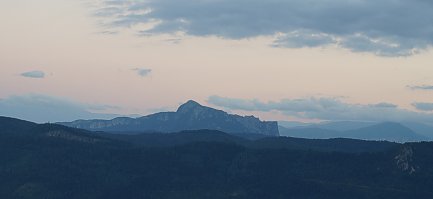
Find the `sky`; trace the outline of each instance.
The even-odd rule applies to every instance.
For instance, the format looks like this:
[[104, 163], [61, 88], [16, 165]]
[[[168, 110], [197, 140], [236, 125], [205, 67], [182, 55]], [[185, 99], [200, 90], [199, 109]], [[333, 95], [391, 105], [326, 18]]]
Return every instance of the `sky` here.
[[69, 121], [77, 119], [106, 118], [145, 115], [161, 111], [175, 111], [180, 104], [192, 98], [202, 104], [240, 115], [254, 115], [264, 120], [281, 120], [309, 122], [351, 120], [368, 121], [410, 121], [433, 123], [433, 20], [433, 2], [426, 0], [269, 0], [40, 0], [1, 0], [0, 5], [0, 115], [20, 118], [37, 122]]

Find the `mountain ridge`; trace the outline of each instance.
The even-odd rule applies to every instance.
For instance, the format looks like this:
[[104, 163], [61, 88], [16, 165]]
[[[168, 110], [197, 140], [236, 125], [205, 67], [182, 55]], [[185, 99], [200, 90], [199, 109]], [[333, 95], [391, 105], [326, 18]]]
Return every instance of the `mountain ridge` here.
[[280, 126], [280, 134], [284, 136], [297, 137], [301, 138], [314, 139], [346, 138], [354, 139], [369, 140], [385, 140], [395, 142], [405, 142], [426, 141], [430, 139], [423, 135], [417, 133], [411, 129], [400, 123], [390, 122], [383, 122], [359, 128], [347, 130], [335, 130], [328, 128], [322, 128], [317, 125], [313, 125], [309, 127], [303, 127], [287, 128]]
[[160, 112], [137, 118], [120, 117], [109, 120], [78, 120], [71, 122], [60, 122], [59, 124], [71, 127], [84, 129], [93, 131], [124, 132], [148, 132], [146, 131], [167, 133], [170, 132], [176, 132], [184, 130], [195, 130], [204, 129], [224, 131], [223, 132], [240, 134], [244, 133], [253, 134], [261, 134], [269, 136], [279, 136], [278, 124], [274, 121], [261, 121], [260, 119], [253, 116], [240, 116], [226, 113], [226, 112], [209, 107], [203, 106], [193, 100], [189, 100], [178, 108], [176, 112]]
[[[181, 199], [198, 198], [221, 199], [303, 198], [344, 199], [348, 198], [371, 199], [379, 199], [433, 198], [431, 188], [433, 184], [433, 143], [398, 143], [342, 139], [314, 140], [280, 137], [269, 137], [251, 141], [218, 131], [203, 130], [164, 134], [121, 135], [114, 137], [110, 134], [104, 134], [52, 124], [36, 124], [10, 119], [0, 118], [0, 164], [0, 198], [20, 199], [93, 198], [115, 199], [120, 198], [136, 198]], [[34, 126], [27, 130], [20, 125]]]

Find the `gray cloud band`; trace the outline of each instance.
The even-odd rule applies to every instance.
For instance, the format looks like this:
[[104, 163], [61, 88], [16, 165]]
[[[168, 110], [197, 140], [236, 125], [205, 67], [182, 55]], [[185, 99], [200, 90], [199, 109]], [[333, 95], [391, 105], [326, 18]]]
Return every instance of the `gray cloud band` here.
[[417, 110], [426, 111], [433, 111], [433, 103], [418, 102], [414, 102], [413, 104], [412, 102], [412, 106], [414, 106]]
[[[236, 110], [268, 112], [273, 111], [278, 111], [286, 115], [293, 116], [300, 118], [318, 119], [335, 121], [342, 120], [373, 121], [377, 121], [381, 122], [385, 121], [402, 122], [416, 122], [433, 123], [433, 114], [413, 111], [400, 108], [393, 104], [388, 103], [368, 104], [351, 104], [343, 102], [335, 98], [317, 98], [285, 99], [275, 102], [262, 102], [258, 100], [241, 99], [220, 97], [218, 96], [211, 96], [207, 101], [211, 104], [228, 109]], [[413, 106], [419, 110], [433, 110], [433, 104], [419, 103], [414, 103]]]
[[20, 74], [21, 76], [29, 78], [43, 78], [45, 77], [45, 73], [42, 71], [28, 71], [30, 72], [25, 72]]
[[433, 40], [433, 21], [429, 20], [433, 18], [433, 2], [426, 0], [383, 0], [379, 1], [367, 0], [363, 1], [355, 0], [251, 0], [214, 0], [210, 1], [194, 0], [158, 0], [136, 1], [107, 0], [98, 12], [98, 16], [111, 17], [111, 25], [116, 26], [128, 27], [139, 24], [144, 24], [152, 22], [156, 24], [152, 28], [140, 31], [142, 35], [183, 32], [188, 35], [199, 36], [216, 36], [229, 39], [235, 39], [250, 38], [260, 36], [271, 36], [276, 38], [272, 45], [276, 47], [292, 48], [315, 47], [333, 45], [356, 52], [368, 52], [383, 56], [406, 56], [415, 54], [432, 46]]

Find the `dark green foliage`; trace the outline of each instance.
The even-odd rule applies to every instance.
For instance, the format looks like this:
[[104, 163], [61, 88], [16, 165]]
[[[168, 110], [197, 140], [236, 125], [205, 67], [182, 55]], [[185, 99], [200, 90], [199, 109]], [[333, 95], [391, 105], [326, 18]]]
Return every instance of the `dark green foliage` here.
[[189, 143], [200, 142], [215, 142], [232, 143], [236, 143], [242, 145], [249, 143], [248, 139], [244, 139], [236, 136], [230, 135], [220, 131], [210, 130], [196, 130], [192, 131], [185, 131], [178, 133], [154, 133], [132, 134], [122, 134], [100, 133], [100, 136], [114, 139], [118, 140], [122, 140], [133, 144], [137, 146], [154, 147], [164, 147], [184, 145]]
[[13, 133], [15, 134], [27, 132], [31, 129], [37, 126], [37, 124], [30, 122], [13, 118], [5, 117], [0, 116], [0, 133], [4, 133], [2, 134], [9, 133]]
[[390, 150], [399, 146], [399, 144], [383, 141], [367, 141], [351, 139], [340, 138], [328, 139], [308, 139], [285, 137], [270, 137], [266, 138], [260, 139], [250, 144], [251, 147], [258, 148], [290, 149], [295, 150], [310, 150], [326, 152], [340, 152], [351, 153], [374, 152], [382, 152]]
[[[133, 144], [127, 143], [137, 137], [103, 137], [80, 130], [54, 125], [34, 125], [29, 129], [14, 128], [15, 133], [11, 133], [12, 126], [9, 130], [0, 129], [0, 198], [15, 199], [70, 199], [117, 199], [121, 198], [136, 199], [200, 199], [205, 198], [214, 199], [237, 198], [242, 199], [315, 198], [320, 199], [359, 198], [378, 199], [433, 198], [433, 143], [412, 143], [403, 145], [378, 142], [368, 142], [349, 140], [310, 141], [301, 139], [269, 139], [250, 141], [225, 134], [207, 131], [187, 132], [183, 134], [159, 134], [143, 136]], [[399, 167], [396, 163], [396, 157], [401, 157], [402, 151], [412, 151], [412, 155], [407, 157], [409, 167], [413, 167], [417, 170], [411, 173]], [[366, 147], [363, 151], [356, 147]]]
[[189, 143], [202, 142], [219, 142], [237, 144], [250, 148], [261, 149], [280, 149], [303, 150], [312, 150], [326, 152], [341, 152], [350, 153], [373, 152], [383, 152], [398, 147], [400, 144], [383, 141], [366, 141], [340, 138], [323, 140], [319, 139], [308, 139], [285, 137], [265, 137], [258, 135], [251, 134], [247, 136], [247, 134], [241, 134], [235, 135], [213, 130], [196, 130], [194, 131], [184, 131], [177, 133], [171, 133], [167, 134], [161, 133], [147, 133], [135, 135], [116, 134], [106, 133], [99, 133], [100, 136], [128, 142], [140, 147], [164, 147], [184, 145]]

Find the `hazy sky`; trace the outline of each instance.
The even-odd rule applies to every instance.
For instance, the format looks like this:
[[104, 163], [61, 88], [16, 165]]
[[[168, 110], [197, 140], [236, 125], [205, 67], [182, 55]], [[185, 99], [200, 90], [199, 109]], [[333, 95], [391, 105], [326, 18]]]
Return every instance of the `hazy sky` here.
[[193, 99], [201, 103], [234, 113], [249, 115], [253, 114], [267, 120], [292, 120], [305, 121], [338, 120], [407, 121], [433, 122], [433, 36], [433, 2], [426, 0], [252, 0], [148, 0], [142, 1], [106, 0], [1, 0], [0, 5], [0, 115], [12, 116], [40, 122], [71, 120], [81, 118], [109, 118], [117, 115], [146, 114], [167, 110], [175, 110], [180, 103]]

